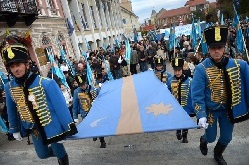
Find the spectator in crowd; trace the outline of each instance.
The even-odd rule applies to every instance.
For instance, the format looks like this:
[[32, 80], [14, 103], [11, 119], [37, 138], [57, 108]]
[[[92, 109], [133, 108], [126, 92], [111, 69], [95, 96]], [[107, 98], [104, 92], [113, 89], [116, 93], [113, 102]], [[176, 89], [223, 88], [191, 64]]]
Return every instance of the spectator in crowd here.
[[138, 58], [138, 54], [136, 49], [137, 49], [135, 46], [135, 44], [132, 48], [132, 50], [130, 60], [130, 71], [132, 75], [135, 74], [137, 74], [137, 70]]

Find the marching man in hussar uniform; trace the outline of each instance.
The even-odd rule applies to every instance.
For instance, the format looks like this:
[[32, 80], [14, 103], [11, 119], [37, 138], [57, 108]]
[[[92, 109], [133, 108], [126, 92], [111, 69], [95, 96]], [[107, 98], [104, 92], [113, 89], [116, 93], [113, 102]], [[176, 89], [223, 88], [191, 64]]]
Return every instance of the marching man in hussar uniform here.
[[155, 74], [161, 82], [165, 83], [166, 84], [168, 79], [172, 76], [163, 66], [163, 61], [165, 60], [161, 57], [156, 57], [155, 55], [154, 59], [155, 65], [155, 69], [153, 70]]
[[[11, 81], [5, 84], [6, 100], [9, 124], [9, 132], [11, 132], [16, 140], [22, 141], [22, 137], [25, 137], [31, 133], [34, 146], [37, 154], [39, 158], [43, 159], [54, 156], [58, 157], [58, 164], [67, 165], [69, 164], [68, 156], [64, 147], [61, 141], [65, 139], [69, 135], [73, 135], [77, 133], [76, 127], [70, 115], [70, 113], [67, 107], [66, 102], [59, 87], [55, 81], [51, 79], [42, 77], [31, 71], [28, 60], [30, 56], [29, 51], [25, 44], [22, 42], [25, 40], [17, 36], [7, 36], [0, 47], [2, 59], [7, 70], [13, 77]], [[47, 146], [51, 143], [51, 147]]]
[[[76, 75], [75, 78], [79, 86], [78, 88], [74, 90], [73, 105], [73, 114], [74, 120], [77, 124], [79, 122], [78, 118], [78, 114], [80, 114], [83, 120], [85, 118], [90, 110], [92, 103], [98, 95], [99, 89], [98, 89], [93, 86], [88, 84], [87, 76], [85, 75]], [[100, 148], [106, 148], [106, 144], [104, 138], [105, 137], [100, 137], [100, 140], [101, 144]], [[92, 140], [96, 141], [96, 137]]]
[[[191, 81], [192, 81], [191, 77], [189, 77], [183, 74], [183, 72], [184, 60], [181, 58], [176, 58], [171, 61], [171, 62], [174, 72], [174, 76], [170, 77], [167, 82], [167, 84], [168, 88], [179, 103], [183, 108], [191, 117], [195, 116], [195, 114], [194, 110], [192, 106], [191, 93], [190, 94]], [[188, 131], [188, 129], [184, 129], [181, 131], [182, 130], [177, 130], [176, 135], [178, 140], [181, 140], [182, 138], [182, 143], [188, 143], [187, 137]]]
[[225, 47], [227, 43], [228, 29], [226, 26], [212, 26], [204, 29], [204, 36], [208, 47], [209, 57], [196, 66], [192, 82], [191, 92], [192, 104], [195, 110], [197, 118], [201, 127], [206, 129], [204, 134], [200, 139], [200, 150], [203, 155], [207, 155], [208, 149], [207, 144], [215, 141], [217, 136], [217, 123], [219, 123], [220, 132], [220, 136], [214, 150], [214, 158], [217, 163], [221, 165], [225, 165], [227, 164], [222, 155], [228, 145], [232, 139], [234, 124], [245, 120], [249, 118], [249, 87], [248, 89], [249, 81], [249, 67], [245, 61], [236, 59], [231, 59], [223, 55], [225, 52]]

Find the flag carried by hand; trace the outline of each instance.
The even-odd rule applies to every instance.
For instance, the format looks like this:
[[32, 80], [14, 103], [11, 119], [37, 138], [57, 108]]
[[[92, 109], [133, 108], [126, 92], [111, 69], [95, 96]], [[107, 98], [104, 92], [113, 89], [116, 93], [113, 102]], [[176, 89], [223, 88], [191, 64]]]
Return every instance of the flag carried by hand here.
[[192, 28], [190, 38], [192, 45], [193, 48], [195, 48], [197, 44], [197, 38], [196, 27], [194, 22], [194, 18], [192, 18]]
[[[170, 92], [166, 86], [157, 78], [153, 71], [149, 70], [148, 71], [139, 73], [131, 76], [125, 77], [108, 82], [102, 84], [100, 92], [95, 100], [92, 104], [92, 106], [87, 116], [77, 127], [78, 131], [77, 134], [67, 138], [68, 139], [80, 139], [87, 138], [111, 136], [126, 135], [144, 133], [149, 133], [163, 131], [167, 131], [198, 128], [197, 124], [193, 120], [186, 112]], [[150, 88], [155, 87], [157, 88]]]
[[173, 25], [170, 29], [169, 41], [168, 45], [169, 43], [169, 50], [173, 50], [174, 48], [175, 46], [176, 48], [176, 38], [177, 40], [175, 33], [175, 25]]

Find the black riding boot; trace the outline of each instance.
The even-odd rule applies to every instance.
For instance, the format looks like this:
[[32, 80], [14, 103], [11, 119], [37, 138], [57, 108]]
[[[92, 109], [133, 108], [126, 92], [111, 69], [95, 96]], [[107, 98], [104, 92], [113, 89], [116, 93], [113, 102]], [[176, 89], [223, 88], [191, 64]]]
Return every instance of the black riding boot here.
[[104, 138], [105, 137], [99, 137], [101, 145], [100, 148], [106, 148], [106, 144]]
[[182, 142], [183, 143], [188, 143], [187, 135], [188, 133], [188, 129], [184, 129], [183, 131], [182, 129], [182, 139], [183, 137]]
[[201, 136], [200, 141], [200, 148], [201, 152], [203, 155], [207, 155], [208, 152], [207, 143], [203, 138], [203, 136]]
[[223, 145], [218, 142], [217, 143], [214, 149], [214, 157], [215, 161], [219, 164], [217, 165], [227, 165], [227, 164], [222, 155], [222, 154], [226, 148], [228, 146]]
[[6, 134], [8, 138], [9, 141], [15, 140], [16, 139], [12, 136], [14, 135], [9, 133], [7, 134]]
[[59, 165], [69, 165], [69, 161], [67, 153], [63, 158], [58, 158], [58, 161]]
[[55, 155], [54, 154], [51, 146], [48, 147], [49, 151], [49, 157], [55, 157]]
[[178, 140], [181, 140], [182, 139], [181, 130], [177, 130], [176, 132], [176, 136]]

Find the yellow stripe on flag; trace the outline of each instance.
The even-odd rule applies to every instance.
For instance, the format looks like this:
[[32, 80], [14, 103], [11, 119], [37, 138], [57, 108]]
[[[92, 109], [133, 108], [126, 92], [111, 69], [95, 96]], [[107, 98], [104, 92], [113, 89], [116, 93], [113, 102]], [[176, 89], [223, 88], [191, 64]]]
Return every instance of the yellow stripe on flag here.
[[135, 90], [135, 86], [133, 82], [133, 76], [129, 76], [131, 77], [124, 77], [123, 80], [123, 84], [121, 92], [121, 115], [118, 124], [116, 132], [116, 135], [128, 134], [133, 133], [141, 133], [143, 132], [141, 120], [138, 103], [136, 94]]

